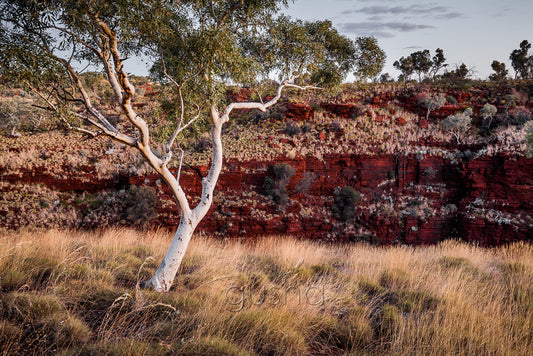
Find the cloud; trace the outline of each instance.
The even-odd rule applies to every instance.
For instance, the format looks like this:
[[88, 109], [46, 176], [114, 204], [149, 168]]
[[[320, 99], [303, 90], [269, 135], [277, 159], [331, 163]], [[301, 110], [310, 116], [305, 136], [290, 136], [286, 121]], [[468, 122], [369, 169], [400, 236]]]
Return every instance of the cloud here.
[[397, 15], [416, 16], [430, 16], [436, 19], [449, 19], [463, 16], [463, 14], [458, 12], [450, 12], [448, 8], [444, 6], [440, 6], [431, 2], [430, 4], [406, 6], [385, 6], [381, 5], [369, 6], [354, 10], [347, 10], [342, 13], [346, 15], [350, 14], [359, 13], [370, 15], [377, 15], [379, 16], [388, 15], [399, 16]]
[[464, 17], [466, 16], [462, 13], [458, 12], [449, 12], [451, 13], [447, 13], [435, 16], [435, 19], [442, 19], [446, 20], [458, 18]]
[[372, 36], [374, 36], [380, 38], [392, 38], [396, 36], [392, 33], [383, 31], [375, 31], [377, 32], [367, 33], [363, 33], [363, 35]]
[[345, 10], [341, 12], [341, 15], [349, 15], [357, 13], [358, 11], [354, 9], [350, 9], [352, 10]]
[[379, 32], [391, 34], [387, 31], [409, 32], [419, 30], [434, 28], [434, 26], [426, 25], [404, 22], [348, 22], [340, 25], [345, 32], [356, 33], [364, 33], [373, 34], [377, 36]]
[[381, 21], [385, 20], [385, 17], [383, 16], [372, 16], [368, 18], [367, 17], [367, 21]]
[[444, 12], [448, 9], [443, 6], [434, 6], [428, 7], [425, 5], [416, 5], [412, 6], [395, 6], [391, 7], [387, 6], [371, 6], [362, 8], [357, 11], [364, 13], [374, 15], [391, 14], [425, 14], [440, 13]]

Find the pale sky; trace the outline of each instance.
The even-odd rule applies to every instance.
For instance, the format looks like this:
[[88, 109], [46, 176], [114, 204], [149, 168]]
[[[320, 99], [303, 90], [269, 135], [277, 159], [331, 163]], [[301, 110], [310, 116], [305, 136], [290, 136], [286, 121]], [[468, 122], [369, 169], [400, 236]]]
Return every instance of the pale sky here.
[[485, 79], [492, 71], [490, 65], [494, 59], [507, 64], [510, 74], [514, 76], [509, 57], [512, 50], [518, 48], [521, 41], [526, 40], [533, 44], [533, 0], [449, 0], [429, 2], [413, 0], [297, 0], [284, 13], [292, 17], [307, 20], [331, 20], [339, 32], [353, 40], [357, 37], [372, 35], [377, 38], [380, 46], [386, 53], [387, 61], [383, 72], [389, 72], [394, 78], [400, 73], [391, 66], [394, 61], [415, 51], [429, 49], [433, 57], [437, 48], [442, 48], [448, 63], [452, 69], [462, 62], [475, 69], [475, 77]]

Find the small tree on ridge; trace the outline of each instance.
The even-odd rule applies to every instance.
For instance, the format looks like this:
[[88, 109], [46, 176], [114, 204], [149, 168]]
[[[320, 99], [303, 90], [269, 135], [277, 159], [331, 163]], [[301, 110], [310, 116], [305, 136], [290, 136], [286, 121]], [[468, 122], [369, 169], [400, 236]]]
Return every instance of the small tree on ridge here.
[[427, 108], [426, 119], [427, 121], [429, 118], [430, 112], [441, 108], [445, 105], [446, 101], [446, 99], [443, 94], [439, 94], [435, 96], [432, 96], [428, 95], [422, 100], [421, 104], [425, 107]]
[[471, 108], [467, 108], [464, 112], [456, 114], [449, 116], [440, 123], [441, 127], [446, 131], [452, 134], [456, 139], [457, 144], [461, 144], [461, 139], [464, 134], [470, 128], [471, 120], [472, 120], [471, 116], [473, 112]]

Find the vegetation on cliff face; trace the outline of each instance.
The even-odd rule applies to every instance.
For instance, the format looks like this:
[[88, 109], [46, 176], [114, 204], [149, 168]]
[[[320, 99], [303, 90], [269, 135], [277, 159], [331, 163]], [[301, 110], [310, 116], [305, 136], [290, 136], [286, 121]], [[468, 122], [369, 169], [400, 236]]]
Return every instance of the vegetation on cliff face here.
[[400, 247], [378, 248], [360, 244], [336, 246], [294, 240], [287, 237], [273, 237], [254, 242], [222, 241], [203, 236], [194, 237], [172, 290], [164, 295], [134, 287], [137, 282], [151, 277], [171, 235], [164, 232], [143, 232], [113, 229], [94, 233], [54, 230], [36, 233], [9, 233], [0, 236], [0, 354], [111, 354], [152, 355], [172, 354], [279, 355], [408, 354], [528, 354], [533, 346], [533, 288], [533, 250], [531, 245], [521, 243], [493, 249], [485, 249], [450, 241], [435, 246], [418, 248]]

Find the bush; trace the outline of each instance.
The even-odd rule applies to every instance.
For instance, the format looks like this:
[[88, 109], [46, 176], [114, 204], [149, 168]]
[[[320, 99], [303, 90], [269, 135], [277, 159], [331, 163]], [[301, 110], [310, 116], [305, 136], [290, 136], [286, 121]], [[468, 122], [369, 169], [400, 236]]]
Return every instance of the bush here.
[[299, 135], [302, 131], [299, 125], [292, 121], [287, 122], [285, 132], [285, 133], [290, 136], [294, 136]]
[[450, 95], [446, 97], [447, 102], [453, 105], [457, 104], [457, 99], [453, 96]]
[[336, 121], [331, 122], [331, 123], [329, 126], [330, 131], [335, 133], [339, 133], [343, 131], [343, 127], [341, 123], [340, 122], [335, 120]]
[[446, 98], [441, 94], [434, 96], [433, 97], [429, 95], [424, 98], [421, 102], [422, 106], [427, 107], [426, 121], [429, 117], [430, 112], [440, 108], [445, 105], [446, 101]]
[[211, 146], [211, 144], [209, 140], [202, 138], [201, 138], [195, 143], [194, 148], [194, 150], [197, 152], [202, 153], [209, 149]]
[[14, 134], [16, 130], [25, 130], [32, 131], [39, 128], [42, 122], [49, 119], [45, 110], [38, 109], [32, 106], [34, 100], [30, 97], [21, 93], [21, 95], [16, 95], [12, 97], [3, 97], [0, 103], [0, 129], [2, 130], [7, 134]]
[[291, 178], [295, 173], [295, 169], [293, 167], [286, 163], [278, 163], [273, 166], [273, 169], [276, 179], [283, 180], [287, 180]]
[[347, 221], [352, 220], [355, 216], [356, 204], [360, 202], [361, 196], [359, 192], [355, 191], [355, 189], [349, 186], [344, 186], [343, 188], [337, 187], [334, 192], [335, 196], [335, 202], [332, 207], [333, 216], [343, 221]]
[[310, 321], [308, 328], [308, 335], [309, 341], [317, 347], [325, 351], [328, 351], [333, 354], [333, 350], [339, 350], [337, 349], [352, 351], [363, 350], [369, 347], [372, 340], [373, 333], [371, 324], [366, 315], [366, 311], [362, 308], [352, 307], [343, 314], [341, 318], [324, 315], [317, 316]]
[[154, 188], [143, 186], [137, 186], [133, 185], [125, 192], [124, 201], [124, 210], [123, 208], [124, 219], [127, 223], [135, 225], [146, 225], [156, 219], [158, 214], [156, 208], [158, 205], [158, 197]]
[[295, 169], [291, 166], [286, 163], [278, 163], [273, 166], [274, 177], [266, 176], [264, 183], [264, 191], [265, 195], [271, 199], [276, 203], [282, 205], [286, 204], [288, 201], [288, 197], [287, 186], [291, 177], [295, 174]]
[[[224, 318], [221, 323], [219, 334], [234, 345], [246, 346], [257, 354], [262, 355], [305, 355], [307, 352], [305, 339], [300, 330], [295, 327], [296, 319], [293, 314], [280, 310], [251, 310], [237, 313], [230, 318]], [[229, 345], [224, 345], [226, 349]]]
[[398, 326], [401, 320], [400, 314], [398, 309], [395, 305], [385, 304], [379, 311], [377, 317], [377, 321], [376, 325], [378, 334], [384, 336], [389, 336], [393, 334]]
[[[176, 347], [180, 355], [206, 355], [235, 356], [241, 356], [252, 355], [252, 354], [233, 343], [225, 339], [213, 336], [209, 336], [194, 340], [195, 339], [181, 347]], [[175, 344], [179, 345], [179, 342]]]
[[519, 127], [517, 128], [522, 128], [525, 124], [533, 119], [533, 118], [530, 112], [526, 110], [517, 110], [512, 116], [511, 114], [510, 123], [510, 124]]
[[464, 134], [470, 127], [472, 119], [471, 116], [473, 112], [471, 108], [467, 108], [463, 113], [458, 113], [454, 115], [449, 116], [440, 123], [442, 129], [450, 133], [455, 137], [458, 144], [460, 144], [461, 138]]
[[159, 355], [165, 354], [165, 348], [159, 344], [133, 340], [119, 340], [121, 341], [109, 342], [101, 342], [93, 344], [88, 344], [77, 350], [67, 353], [69, 355], [71, 354], [83, 356], [87, 355], [88, 356], [101, 355], [112, 356], [129, 355], [133, 356], [142, 355], [142, 356]]
[[486, 122], [487, 129], [490, 129], [491, 124], [493, 120], [493, 119], [497, 112], [497, 108], [496, 107], [492, 105], [487, 103], [480, 109], [480, 113], [484, 121], [485, 124]]
[[382, 287], [390, 289], [398, 289], [405, 288], [409, 283], [409, 277], [408, 273], [400, 269], [395, 268], [390, 270], [384, 270], [381, 274], [379, 278], [379, 283]]
[[316, 175], [312, 172], [305, 172], [299, 182], [297, 183], [295, 188], [296, 192], [301, 193], [307, 193], [307, 192], [315, 180], [316, 179]]

